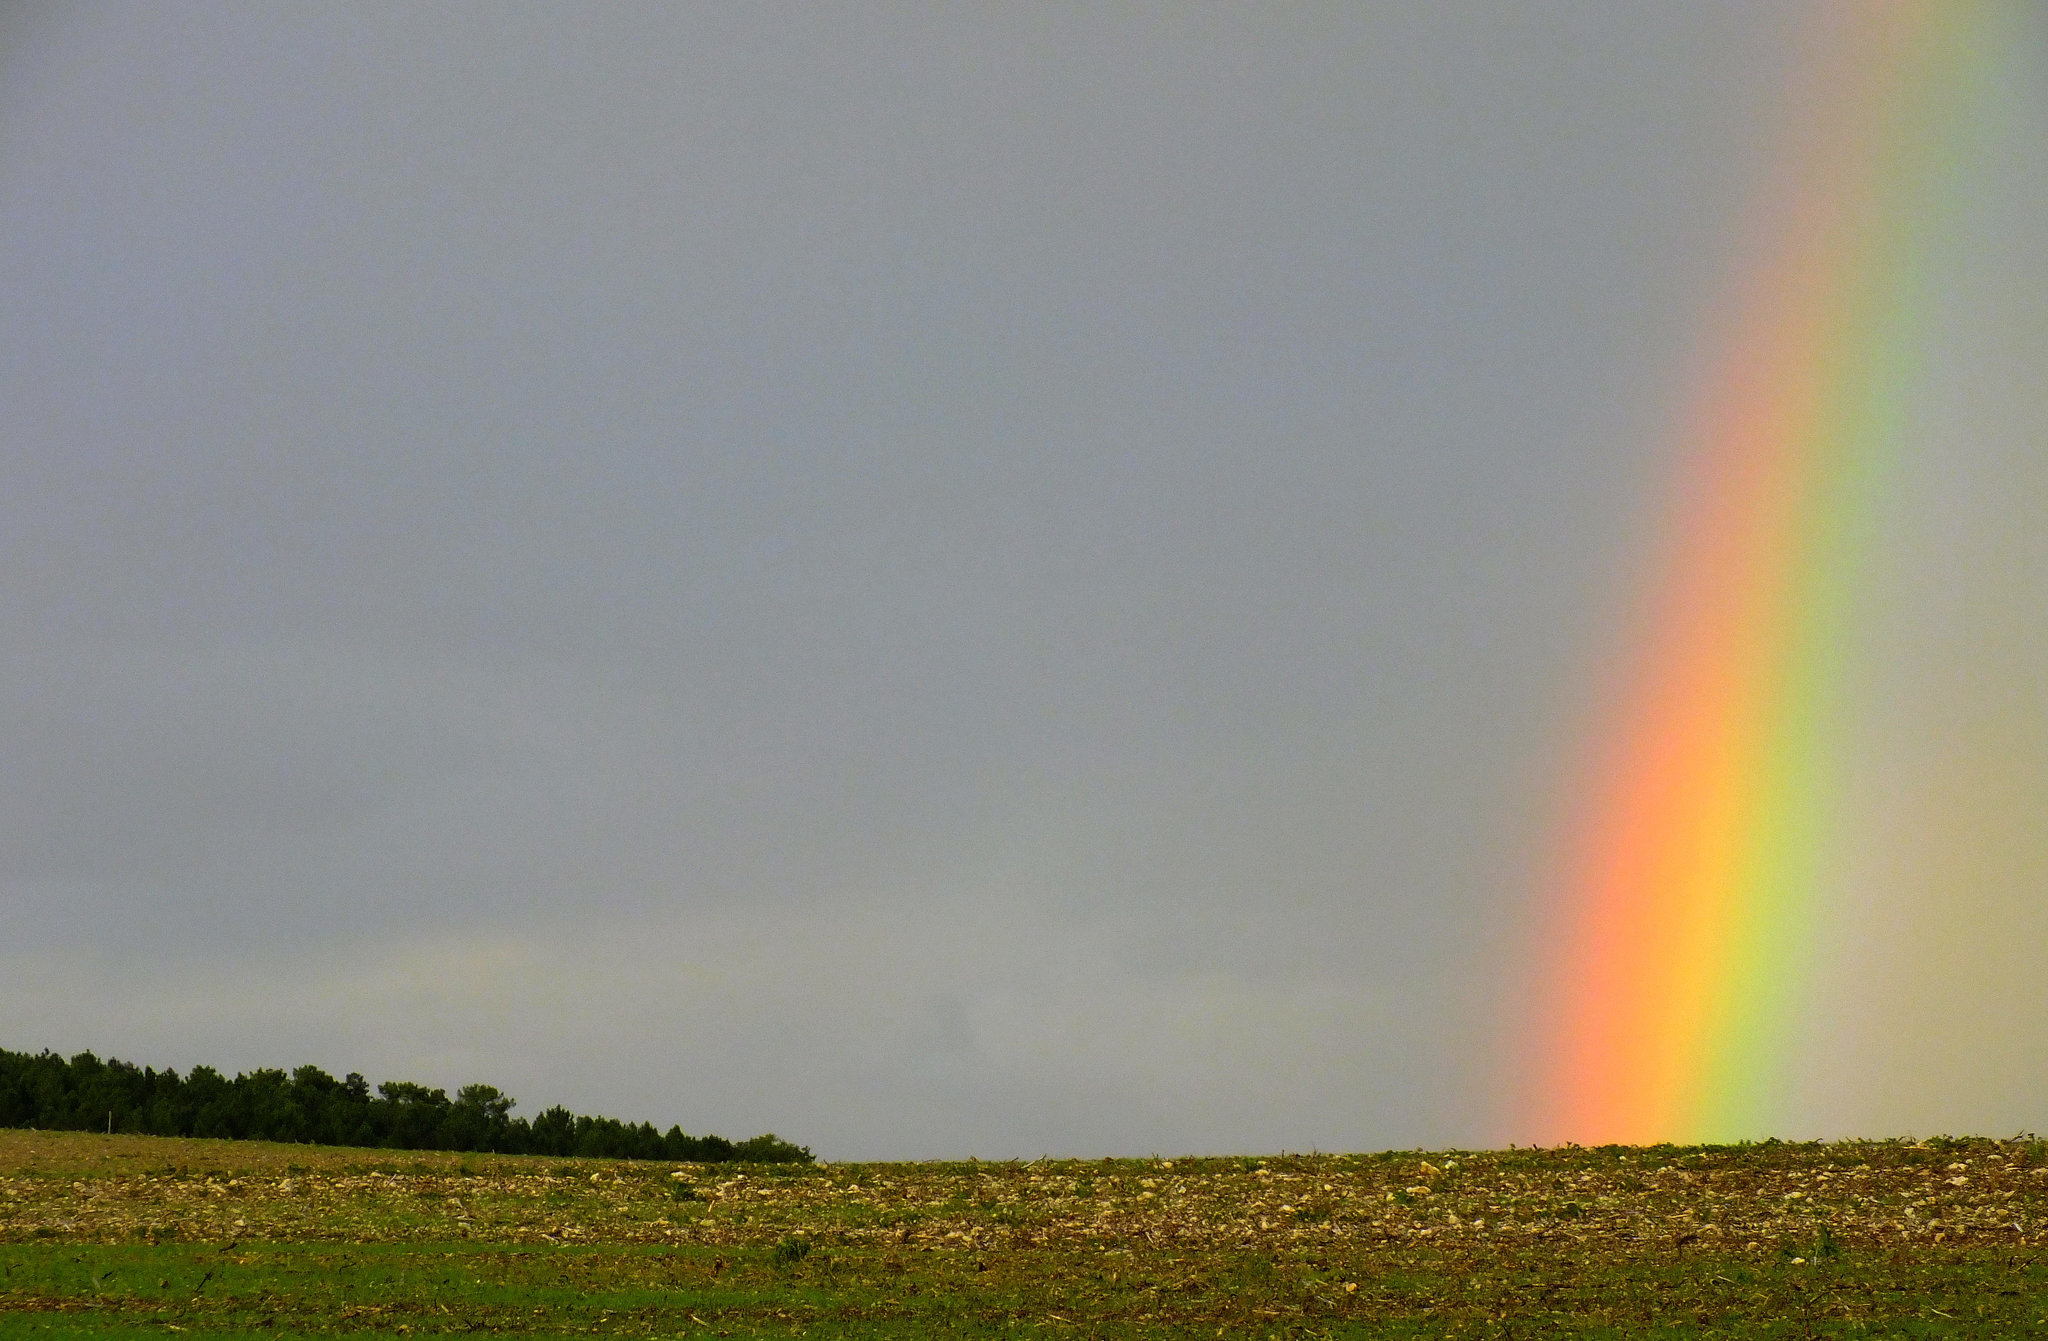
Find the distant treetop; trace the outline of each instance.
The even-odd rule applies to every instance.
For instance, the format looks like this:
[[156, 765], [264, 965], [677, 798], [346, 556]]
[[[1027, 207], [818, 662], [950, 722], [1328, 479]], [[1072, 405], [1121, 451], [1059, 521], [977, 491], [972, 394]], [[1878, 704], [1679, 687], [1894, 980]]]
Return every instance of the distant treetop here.
[[228, 1079], [209, 1066], [195, 1066], [185, 1076], [82, 1053], [67, 1059], [48, 1051], [33, 1055], [0, 1049], [0, 1127], [111, 1131], [153, 1135], [265, 1140], [347, 1146], [705, 1162], [809, 1163], [811, 1151], [769, 1133], [736, 1142], [715, 1135], [689, 1136], [673, 1125], [664, 1134], [649, 1123], [580, 1115], [556, 1105], [529, 1119], [510, 1116], [516, 1101], [489, 1084], [465, 1084], [451, 1101], [445, 1091], [405, 1081], [380, 1082], [374, 1095], [364, 1077], [353, 1072], [339, 1081], [315, 1066], [257, 1070]]

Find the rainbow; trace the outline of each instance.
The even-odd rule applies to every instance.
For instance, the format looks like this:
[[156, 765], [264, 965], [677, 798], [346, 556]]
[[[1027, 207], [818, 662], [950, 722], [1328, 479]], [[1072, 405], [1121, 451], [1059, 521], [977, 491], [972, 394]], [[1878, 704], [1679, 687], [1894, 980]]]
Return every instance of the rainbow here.
[[1950, 177], [1980, 125], [1972, 94], [2010, 40], [1997, 4], [1929, 0], [1829, 10], [1828, 67], [1801, 74], [1801, 138], [1766, 197], [1763, 261], [1743, 277], [1681, 425], [1684, 472], [1644, 608], [1649, 613], [1607, 703], [1566, 837], [1534, 1054], [1539, 1075], [1529, 1129], [1543, 1142], [1643, 1143], [1759, 1137], [1784, 1116], [1788, 1036], [1809, 984], [1817, 936], [1854, 904], [1845, 858], [1853, 833], [1845, 774], [1854, 750], [1857, 638], [1901, 459], [1916, 439], [1912, 391], [1926, 337], [1927, 255], [1945, 236]]

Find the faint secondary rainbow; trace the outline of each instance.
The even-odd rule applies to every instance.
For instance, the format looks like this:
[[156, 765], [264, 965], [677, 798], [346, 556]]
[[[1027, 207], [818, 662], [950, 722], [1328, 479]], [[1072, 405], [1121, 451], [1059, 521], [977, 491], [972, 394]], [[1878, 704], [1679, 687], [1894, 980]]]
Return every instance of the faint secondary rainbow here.
[[1974, 128], [1971, 90], [2002, 50], [1999, 7], [1965, 0], [1832, 9], [1829, 68], [1807, 72], [1799, 104], [1812, 110], [1767, 202], [1765, 261], [1744, 277], [1683, 430], [1688, 463], [1640, 638], [1587, 772], [1563, 858], [1562, 908], [1540, 1024], [1535, 1134], [1544, 1141], [1641, 1143], [1760, 1136], [1782, 1116], [1788, 1033], [1806, 987], [1817, 929], [1842, 899], [1845, 735], [1856, 730], [1851, 693], [1858, 622], [1890, 495], [1888, 480], [1915, 432], [1908, 401], [1924, 336], [1925, 252], [1943, 233], [1946, 177]]

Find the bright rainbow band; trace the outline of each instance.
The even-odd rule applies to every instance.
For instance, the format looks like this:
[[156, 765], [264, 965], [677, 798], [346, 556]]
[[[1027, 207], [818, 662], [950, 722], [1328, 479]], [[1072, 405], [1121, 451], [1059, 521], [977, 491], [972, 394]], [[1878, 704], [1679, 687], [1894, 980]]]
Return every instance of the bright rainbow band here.
[[1857, 4], [1830, 37], [1833, 67], [1810, 72], [1801, 99], [1822, 111], [1767, 206], [1768, 256], [1744, 281], [1684, 434], [1689, 466], [1647, 607], [1652, 612], [1592, 760], [1563, 861], [1560, 923], [1544, 999], [1534, 1133], [1541, 1142], [1644, 1143], [1762, 1137], [1786, 1113], [1787, 1039], [1802, 1008], [1822, 930], [1857, 905], [1845, 857], [1856, 836], [1845, 800], [1859, 629], [1901, 459], [1917, 433], [1912, 404], [1929, 289], [1922, 260], [1946, 235], [1947, 177], [1980, 127], [1973, 92], [2006, 50], [2008, 9], [1974, 0]]

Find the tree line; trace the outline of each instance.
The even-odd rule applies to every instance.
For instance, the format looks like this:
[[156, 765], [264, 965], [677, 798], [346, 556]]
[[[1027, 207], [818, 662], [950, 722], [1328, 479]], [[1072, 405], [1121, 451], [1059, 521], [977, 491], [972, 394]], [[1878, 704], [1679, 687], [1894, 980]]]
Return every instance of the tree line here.
[[374, 1088], [355, 1072], [338, 1080], [315, 1066], [257, 1070], [228, 1079], [209, 1066], [196, 1066], [184, 1075], [82, 1053], [67, 1059], [48, 1050], [36, 1055], [0, 1050], [0, 1127], [259, 1140], [377, 1148], [487, 1152], [699, 1162], [809, 1163], [811, 1151], [768, 1133], [738, 1142], [714, 1135], [689, 1136], [673, 1125], [665, 1134], [651, 1125], [576, 1114], [556, 1105], [529, 1119], [510, 1115], [516, 1101], [488, 1084], [464, 1085], [451, 1100], [444, 1090], [402, 1081], [385, 1081]]

